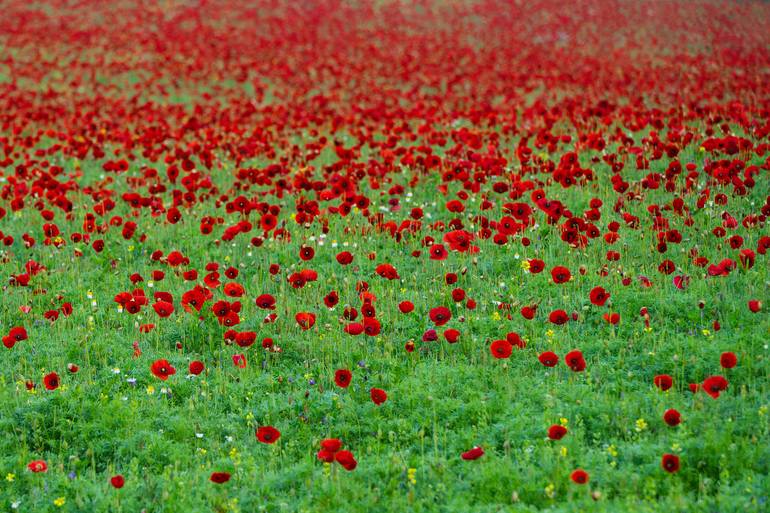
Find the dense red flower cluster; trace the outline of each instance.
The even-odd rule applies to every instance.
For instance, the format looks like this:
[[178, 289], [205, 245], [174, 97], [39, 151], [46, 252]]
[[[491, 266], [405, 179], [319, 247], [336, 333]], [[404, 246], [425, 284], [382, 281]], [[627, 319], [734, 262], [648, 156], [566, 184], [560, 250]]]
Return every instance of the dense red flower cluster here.
[[[636, 2], [541, 0], [535, 6], [497, 0], [413, 3], [321, 1], [310, 10], [277, 0], [266, 10], [231, 1], [170, 2], [168, 6], [52, 0], [38, 12], [21, 0], [9, 0], [0, 21], [3, 49], [0, 106], [0, 266], [14, 307], [4, 311], [3, 345], [38, 376], [20, 381], [33, 392], [41, 375], [46, 397], [67, 392], [67, 382], [81, 379], [76, 362], [57, 372], [31, 362], [32, 345], [75, 317], [88, 325], [120, 327], [101, 334], [130, 342], [143, 379], [200, 386], [217, 371], [218, 387], [282, 358], [311, 367], [323, 359], [307, 353], [327, 344], [319, 387], [381, 413], [402, 399], [387, 369], [364, 374], [340, 348], [339, 340], [354, 341], [359, 352], [413, 360], [437, 353], [503, 372], [524, 369], [589, 390], [600, 355], [579, 337], [591, 330], [632, 343], [672, 316], [667, 335], [690, 336], [733, 329], [727, 314], [768, 318], [761, 299], [768, 264], [770, 200], [770, 7], [749, 2]], [[695, 401], [735, 397], [748, 378], [741, 371], [752, 355], [721, 340], [706, 364], [658, 359], [627, 378], [662, 400], [680, 399], [688, 382]], [[80, 265], [111, 272], [121, 282], [81, 301], [75, 300]], [[338, 439], [323, 439], [316, 458], [352, 471], [359, 463]], [[282, 435], [276, 427], [262, 425], [254, 432], [259, 443], [274, 445]], [[678, 301], [696, 290], [719, 300], [692, 306], [693, 315]], [[664, 454], [660, 466], [671, 474], [681, 469], [679, 455]], [[671, 428], [683, 422], [679, 410], [667, 409], [662, 419]], [[71, 289], [49, 290], [56, 274], [66, 272]], [[569, 430], [556, 423], [547, 429], [548, 440], [562, 440]], [[568, 476], [575, 484], [588, 484], [589, 472], [579, 468]], [[486, 453], [478, 445], [460, 456], [474, 461]], [[33, 472], [47, 472], [47, 463], [38, 459], [27, 466]], [[211, 482], [226, 483], [231, 473], [212, 472]], [[115, 489], [125, 486], [122, 474], [109, 481]], [[490, 275], [507, 282], [488, 286]]]

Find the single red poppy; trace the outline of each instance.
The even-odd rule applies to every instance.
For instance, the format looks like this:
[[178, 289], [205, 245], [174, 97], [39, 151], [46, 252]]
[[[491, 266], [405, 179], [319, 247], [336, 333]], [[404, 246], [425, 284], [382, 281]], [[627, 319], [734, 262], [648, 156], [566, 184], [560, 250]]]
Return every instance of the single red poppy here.
[[538, 356], [538, 360], [546, 367], [553, 367], [557, 365], [559, 360], [557, 355], [551, 351], [547, 351], [542, 353]]
[[484, 455], [484, 451], [482, 447], [477, 446], [461, 454], [461, 459], [469, 461], [476, 460]]
[[59, 387], [60, 381], [59, 375], [55, 372], [51, 372], [44, 377], [44, 384], [45, 388], [52, 391]]
[[336, 385], [342, 388], [346, 388], [349, 386], [352, 379], [352, 373], [348, 370], [344, 369], [340, 369], [335, 372], [335, 376], [334, 380]]
[[556, 424], [549, 427], [548, 431], [548, 435], [549, 439], [554, 440], [559, 440], [563, 438], [568, 432], [567, 428], [561, 425]]
[[665, 391], [669, 390], [673, 385], [673, 378], [669, 375], [664, 374], [655, 376], [653, 381], [654, 385], [660, 389], [660, 390]]
[[165, 359], [159, 359], [152, 363], [151, 368], [151, 372], [157, 377], [162, 380], [167, 380], [169, 376], [175, 374], [176, 372], [175, 368]]
[[384, 403], [387, 399], [387, 394], [384, 389], [376, 388], [370, 388], [370, 394], [371, 400], [378, 406]]
[[675, 426], [681, 423], [681, 414], [675, 409], [669, 409], [664, 412], [663, 418], [666, 424], [670, 426]]
[[586, 484], [589, 480], [589, 474], [582, 469], [577, 469], [571, 473], [570, 477], [573, 482], [581, 485]]
[[281, 434], [277, 429], [271, 426], [262, 426], [257, 429], [256, 434], [257, 439], [262, 443], [269, 444], [273, 444], [280, 438]]
[[210, 477], [210, 481], [217, 484], [222, 484], [228, 482], [231, 478], [231, 474], [227, 472], [213, 472]]
[[496, 340], [491, 343], [490, 347], [490, 351], [493, 357], [499, 359], [506, 359], [510, 357], [512, 353], [513, 345], [506, 340]]
[[723, 352], [720, 357], [720, 364], [723, 368], [728, 369], [734, 368], [737, 364], [737, 359], [736, 355], [732, 352]]
[[35, 473], [42, 473], [47, 472], [48, 468], [47, 463], [43, 460], [34, 460], [29, 463], [27, 467], [31, 471]]
[[673, 473], [677, 472], [680, 468], [680, 461], [679, 457], [673, 454], [663, 454], [661, 461], [661, 466], [666, 472]]

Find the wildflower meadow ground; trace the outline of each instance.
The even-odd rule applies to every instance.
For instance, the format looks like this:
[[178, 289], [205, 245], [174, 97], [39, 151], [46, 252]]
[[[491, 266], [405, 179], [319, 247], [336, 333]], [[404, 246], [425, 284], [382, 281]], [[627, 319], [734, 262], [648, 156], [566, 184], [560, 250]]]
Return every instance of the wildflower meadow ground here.
[[572, 511], [761, 512], [770, 509], [770, 396], [768, 350], [770, 335], [770, 3], [748, 1], [499, 0], [127, 1], [6, 0], [0, 16], [0, 349], [0, 510], [24, 512], [505, 512]]

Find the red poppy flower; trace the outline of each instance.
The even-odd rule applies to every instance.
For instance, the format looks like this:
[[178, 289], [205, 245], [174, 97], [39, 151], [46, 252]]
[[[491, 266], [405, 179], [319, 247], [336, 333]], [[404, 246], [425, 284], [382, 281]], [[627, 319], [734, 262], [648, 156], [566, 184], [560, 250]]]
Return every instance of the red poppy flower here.
[[680, 468], [680, 461], [679, 457], [673, 454], [663, 454], [661, 461], [661, 466], [666, 472], [673, 473], [677, 472]]
[[722, 376], [713, 376], [707, 377], [704, 381], [702, 385], [703, 390], [715, 399], [719, 397], [721, 392], [727, 389], [728, 385], [728, 381]]
[[335, 453], [334, 458], [340, 465], [348, 471], [354, 470], [357, 466], [357, 462], [351, 452], [347, 450], [342, 450]]
[[555, 266], [551, 271], [552, 279], [554, 283], [558, 284], [562, 284], [568, 282], [571, 278], [571, 273], [569, 269], [565, 267], [561, 266]]
[[586, 484], [589, 480], [589, 476], [587, 472], [582, 469], [577, 469], [571, 473], [570, 477], [573, 482], [581, 485]]
[[44, 377], [44, 385], [46, 389], [51, 391], [56, 389], [59, 387], [60, 381], [59, 375], [55, 372], [51, 372]]
[[753, 313], [757, 313], [761, 311], [762, 307], [762, 302], [758, 300], [750, 300], [748, 303], [748, 307], [751, 312]]
[[533, 274], [538, 274], [544, 270], [545, 266], [545, 262], [539, 259], [528, 259], [529, 268], [529, 272]]
[[256, 298], [255, 302], [258, 307], [262, 309], [273, 310], [275, 309], [275, 305], [276, 301], [272, 295], [268, 294], [262, 294]]
[[169, 376], [175, 374], [176, 372], [175, 368], [165, 359], [159, 359], [152, 363], [151, 368], [151, 372], [158, 378], [162, 380], [167, 380]]
[[408, 313], [412, 312], [414, 310], [414, 306], [412, 302], [408, 301], [403, 301], [399, 303], [398, 307], [401, 312], [405, 314]]
[[174, 312], [174, 308], [173, 304], [165, 301], [159, 301], [153, 304], [153, 308], [160, 318], [164, 318], [168, 317]]
[[342, 252], [338, 253], [336, 257], [337, 262], [341, 264], [342, 265], [347, 265], [353, 262], [353, 256], [350, 252], [346, 251]]
[[10, 330], [8, 334], [2, 338], [3, 343], [7, 349], [12, 349], [17, 342], [23, 341], [28, 339], [28, 335], [24, 327], [15, 327]]
[[447, 341], [448, 343], [452, 344], [457, 342], [461, 334], [460, 331], [456, 330], [457, 329], [449, 328], [451, 329], [446, 329], [443, 333], [444, 337]]
[[31, 471], [35, 473], [43, 473], [47, 472], [48, 468], [47, 463], [43, 460], [34, 460], [29, 463], [27, 467]]
[[295, 320], [300, 328], [303, 330], [308, 330], [312, 328], [316, 321], [316, 317], [314, 313], [306, 312], [300, 312], [295, 315]]
[[549, 322], [558, 325], [562, 325], [569, 321], [569, 317], [565, 310], [553, 310], [549, 315]]
[[257, 439], [262, 443], [268, 444], [272, 444], [276, 442], [281, 436], [280, 432], [275, 428], [271, 426], [262, 426], [257, 429], [256, 434]]
[[484, 451], [482, 447], [477, 446], [461, 454], [461, 459], [469, 461], [475, 460], [479, 458], [484, 455]]
[[597, 306], [603, 306], [610, 297], [610, 295], [603, 287], [597, 286], [590, 291], [589, 296], [591, 303]]
[[567, 428], [561, 425], [551, 425], [548, 430], [548, 435], [549, 439], [554, 440], [559, 440], [563, 438], [568, 432]]
[[302, 246], [300, 249], [299, 255], [302, 260], [306, 261], [310, 260], [314, 257], [315, 253], [314, 249], [312, 247], [306, 246]]
[[395, 267], [390, 264], [381, 264], [376, 267], [375, 272], [380, 276], [389, 280], [399, 279], [400, 277]]
[[443, 307], [437, 307], [430, 309], [429, 316], [431, 320], [436, 326], [440, 326], [444, 325], [449, 322], [452, 316], [451, 312], [448, 308], [441, 306]]
[[370, 395], [371, 399], [376, 405], [380, 405], [384, 403], [387, 399], [387, 394], [384, 389], [376, 388], [370, 388]]
[[119, 489], [123, 488], [124, 484], [125, 484], [125, 480], [124, 476], [120, 475], [111, 476], [110, 483], [114, 488]]
[[335, 376], [334, 380], [336, 385], [342, 388], [346, 388], [349, 386], [352, 379], [352, 373], [348, 370], [344, 369], [340, 369], [335, 372]]
[[205, 368], [204, 364], [202, 362], [195, 360], [197, 361], [192, 361], [189, 365], [189, 373], [193, 375], [198, 375], [202, 373]]
[[210, 481], [217, 484], [222, 484], [228, 482], [231, 478], [231, 474], [227, 472], [213, 472], [210, 477]]
[[499, 359], [506, 359], [511, 356], [513, 347], [511, 343], [506, 340], [496, 340], [491, 343], [490, 347], [490, 351], [493, 357]]
[[673, 385], [673, 378], [669, 375], [664, 374], [655, 376], [653, 381], [654, 385], [660, 389], [660, 390], [665, 391], [669, 390]]
[[565, 355], [565, 362], [570, 368], [572, 370], [576, 372], [581, 372], [585, 370], [586, 364], [582, 354], [579, 350], [573, 350]]
[[431, 260], [445, 260], [448, 255], [446, 248], [441, 244], [435, 244], [430, 247], [429, 253]]
[[340, 450], [342, 446], [342, 442], [339, 439], [333, 438], [329, 439], [323, 439], [320, 444], [322, 450], [330, 452], [335, 453]]
[[720, 357], [720, 364], [723, 368], [728, 369], [734, 368], [737, 364], [737, 359], [736, 355], [732, 352], [723, 352]]
[[546, 367], [553, 367], [557, 365], [559, 360], [557, 355], [551, 351], [547, 351], [542, 353], [538, 357], [539, 361]]
[[666, 424], [670, 426], [675, 426], [681, 423], [681, 414], [675, 409], [669, 409], [664, 412], [663, 418]]

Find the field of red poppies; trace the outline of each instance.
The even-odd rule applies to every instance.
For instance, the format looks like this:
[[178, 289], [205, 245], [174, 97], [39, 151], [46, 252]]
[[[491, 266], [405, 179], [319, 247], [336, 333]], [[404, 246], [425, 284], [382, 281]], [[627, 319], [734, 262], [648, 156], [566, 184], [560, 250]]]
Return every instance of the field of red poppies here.
[[746, 1], [516, 0], [115, 1], [5, 0], [0, 18], [0, 245], [2, 368], [0, 372], [0, 510], [23, 512], [233, 512], [766, 511], [770, 506], [770, 271], [770, 3]]

